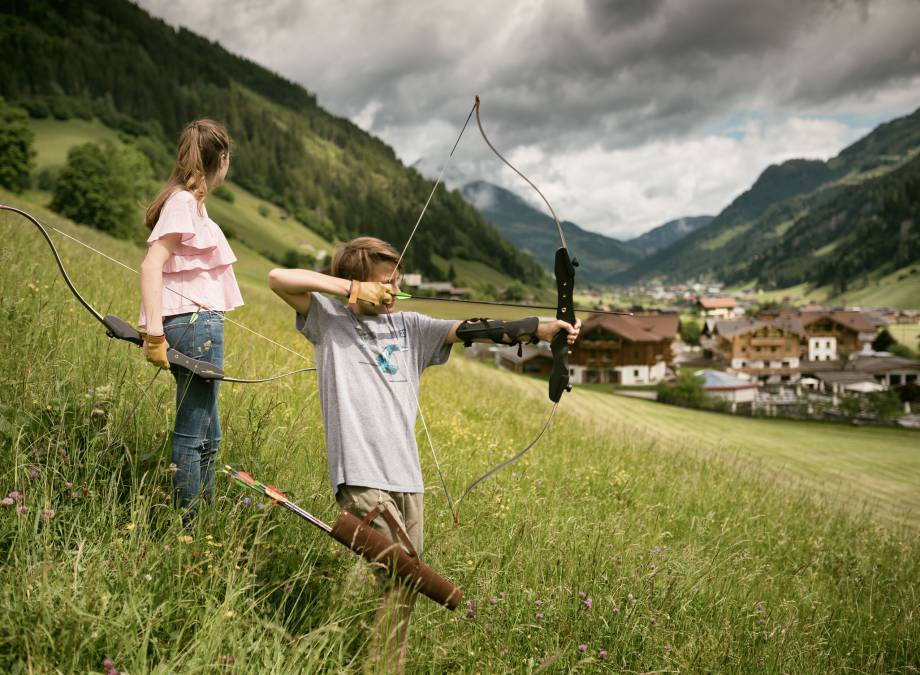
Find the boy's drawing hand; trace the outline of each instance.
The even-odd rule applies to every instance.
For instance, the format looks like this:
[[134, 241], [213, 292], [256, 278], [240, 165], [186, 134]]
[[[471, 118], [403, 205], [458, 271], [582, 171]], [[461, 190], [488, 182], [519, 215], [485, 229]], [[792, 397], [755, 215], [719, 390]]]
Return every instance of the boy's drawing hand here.
[[387, 284], [378, 282], [362, 281], [353, 280], [351, 283], [351, 289], [349, 295], [349, 304], [355, 304], [358, 300], [374, 306], [381, 306], [388, 307], [393, 305], [395, 292], [391, 284]]
[[580, 319], [576, 320], [574, 327], [567, 322], [558, 319], [554, 321], [544, 322], [540, 323], [537, 330], [537, 337], [545, 341], [550, 342], [559, 331], [564, 330], [568, 332], [567, 341], [569, 345], [573, 345], [578, 337], [582, 323]]

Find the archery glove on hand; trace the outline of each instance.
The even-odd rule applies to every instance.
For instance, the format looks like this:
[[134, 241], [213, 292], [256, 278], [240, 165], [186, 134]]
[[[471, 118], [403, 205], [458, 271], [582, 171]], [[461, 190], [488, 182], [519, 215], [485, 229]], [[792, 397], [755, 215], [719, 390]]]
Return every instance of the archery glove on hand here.
[[390, 307], [394, 302], [394, 292], [391, 285], [375, 282], [352, 280], [348, 300], [348, 305], [353, 305], [360, 301], [367, 303], [374, 306], [381, 306]]
[[162, 369], [170, 370], [170, 365], [167, 356], [168, 345], [164, 335], [155, 336], [143, 334], [143, 351], [147, 361], [157, 366]]

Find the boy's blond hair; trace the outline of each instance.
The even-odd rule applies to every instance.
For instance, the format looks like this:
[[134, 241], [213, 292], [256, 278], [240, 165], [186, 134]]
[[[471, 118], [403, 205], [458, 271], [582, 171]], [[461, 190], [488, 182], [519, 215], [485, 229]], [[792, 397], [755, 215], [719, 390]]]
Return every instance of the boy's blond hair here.
[[[389, 262], [395, 265], [400, 262], [398, 252], [388, 243], [378, 238], [365, 236], [353, 239], [341, 245], [334, 254], [330, 271], [333, 276], [341, 278], [362, 281], [368, 281], [375, 267], [381, 263]], [[396, 269], [397, 275], [401, 273], [401, 269]]]

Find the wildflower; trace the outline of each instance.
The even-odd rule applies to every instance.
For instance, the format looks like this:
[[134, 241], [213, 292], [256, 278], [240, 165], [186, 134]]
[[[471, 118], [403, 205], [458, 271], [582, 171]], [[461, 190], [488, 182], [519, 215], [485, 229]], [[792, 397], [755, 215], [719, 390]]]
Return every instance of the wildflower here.
[[194, 539], [193, 538], [192, 536], [188, 535], [179, 535], [177, 540], [181, 543], [192, 543]]
[[628, 594], [628, 599], [629, 601], [634, 603], [636, 600], [635, 596], [631, 593]]
[[490, 599], [490, 604], [494, 606], [495, 604], [496, 606], [498, 602], [498, 598], [494, 596], [493, 595]]
[[499, 592], [498, 596], [499, 600], [504, 600], [505, 596], [505, 593], [503, 592]]
[[224, 617], [229, 618], [231, 618], [235, 616], [235, 611], [233, 610], [228, 610], [224, 612]]
[[18, 491], [13, 491], [8, 494], [8, 497], [17, 502], [21, 500], [24, 496]]
[[65, 486], [67, 489], [71, 489], [73, 487], [73, 483], [70, 481], [66, 481], [65, 484]]
[[41, 516], [43, 520], [49, 520], [55, 516], [55, 511], [52, 509], [43, 509]]
[[537, 621], [541, 621], [544, 617], [544, 614], [541, 612], [537, 612], [535, 616], [535, 617]]
[[580, 591], [578, 593], [578, 597], [583, 600], [586, 598], [586, 594], [584, 592]]
[[619, 614], [620, 610], [620, 608], [618, 607], [614, 607], [612, 610], [613, 614]]
[[113, 659], [107, 658], [103, 660], [103, 667], [107, 670], [114, 668], [114, 664], [112, 660]]
[[598, 659], [601, 660], [606, 660], [608, 656], [608, 652], [605, 650], [601, 649], [598, 653]]
[[252, 500], [248, 497], [245, 497], [242, 502], [244, 506], [249, 506], [252, 504]]
[[536, 607], [538, 607], [542, 606], [542, 601], [538, 599], [534, 603]]
[[125, 524], [124, 529], [127, 531], [131, 531], [135, 529], [136, 528], [136, 524], [132, 522], [128, 522], [130, 523]]
[[585, 644], [580, 644], [578, 647], [578, 651], [581, 653], [585, 653], [587, 650], [587, 645]]
[[80, 493], [76, 491], [72, 491], [71, 494], [72, 498], [76, 499], [80, 497]]
[[472, 601], [468, 601], [467, 606], [466, 619], [472, 619], [476, 617], [476, 604]]
[[152, 581], [152, 577], [149, 573], [144, 575], [144, 579], [149, 582], [150, 581]]
[[650, 625], [653, 627], [657, 625], [657, 621], [653, 616], [650, 620]]
[[262, 510], [265, 508], [265, 504], [263, 502], [259, 502], [256, 504], [256, 508], [260, 510]]
[[39, 474], [38, 470], [32, 469], [29, 472], [29, 477], [32, 479], [38, 478]]
[[587, 597], [583, 602], [584, 607], [589, 610], [591, 609], [593, 604], [593, 600], [591, 597]]
[[29, 512], [29, 507], [24, 505], [20, 505], [16, 507], [16, 511], [17, 515], [24, 515]]
[[1, 500], [0, 499], [0, 504], [7, 506], [12, 505], [16, 502], [11, 497], [6, 497]]

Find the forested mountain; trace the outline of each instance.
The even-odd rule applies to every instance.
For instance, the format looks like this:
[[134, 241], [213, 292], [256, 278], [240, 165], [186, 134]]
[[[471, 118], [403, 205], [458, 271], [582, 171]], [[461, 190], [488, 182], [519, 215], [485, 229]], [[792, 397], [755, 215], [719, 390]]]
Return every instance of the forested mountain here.
[[[236, 143], [230, 178], [253, 193], [282, 207], [301, 223], [331, 240], [372, 233], [401, 248], [433, 184], [399, 161], [390, 147], [346, 120], [325, 112], [307, 90], [186, 30], [173, 28], [125, 0], [13, 0], [0, 7], [0, 97], [27, 109], [32, 117], [94, 117], [142, 141], [136, 145], [146, 153], [160, 179], [169, 169], [169, 157], [181, 127], [189, 120], [206, 116], [226, 122]], [[460, 195], [440, 188], [407, 255], [408, 266], [436, 279], [446, 273], [434, 260], [458, 258], [480, 262], [531, 285], [540, 285], [545, 276], [538, 264], [509, 245]]]
[[713, 216], [707, 216], [686, 217], [670, 221], [654, 228], [637, 237], [626, 241], [630, 246], [638, 251], [644, 256], [648, 256], [673, 244], [695, 231], [707, 225], [713, 220]]
[[[705, 277], [732, 282], [755, 281], [768, 288], [803, 282], [826, 283], [832, 276], [821, 257], [851, 238], [858, 222], [866, 223], [857, 214], [907, 213], [916, 209], [920, 191], [908, 192], [895, 200], [903, 206], [890, 210], [883, 195], [908, 183], [916, 167], [912, 160], [920, 150], [920, 111], [882, 125], [829, 161], [796, 159], [768, 167], [749, 190], [740, 195], [708, 224], [675, 244], [653, 254], [615, 278], [619, 284], [657, 277], [674, 281]], [[895, 261], [865, 252], [888, 250], [875, 238], [892, 235], [902, 223], [886, 222], [874, 228], [858, 228], [863, 238], [849, 259], [846, 275], [852, 280]], [[907, 230], [918, 227], [915, 219]]]
[[[521, 250], [531, 254], [548, 269], [552, 269], [554, 262], [554, 253], [560, 242], [555, 224], [551, 216], [531, 206], [515, 194], [496, 185], [482, 181], [474, 181], [463, 186], [461, 193], [509, 241]], [[628, 243], [585, 230], [568, 220], [561, 223], [571, 254], [579, 261], [578, 277], [594, 284], [609, 284], [617, 272], [625, 270], [634, 262], [641, 258], [641, 254]]]

